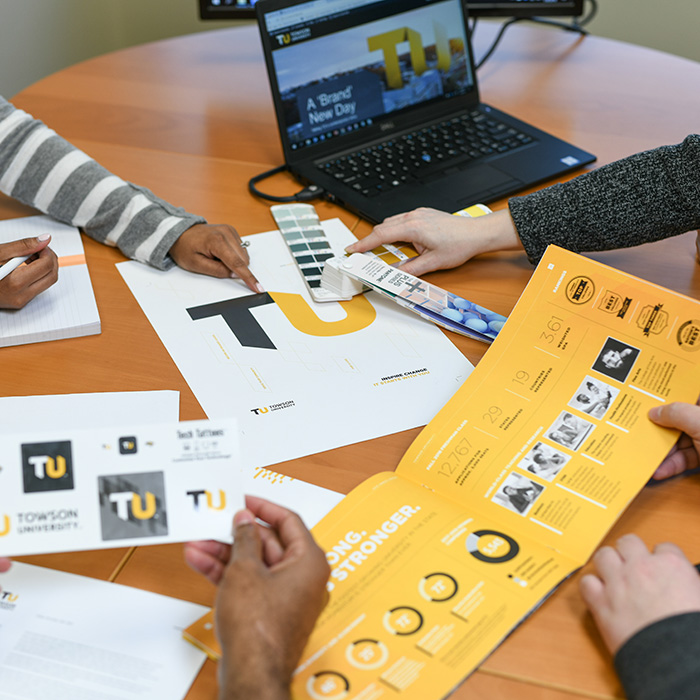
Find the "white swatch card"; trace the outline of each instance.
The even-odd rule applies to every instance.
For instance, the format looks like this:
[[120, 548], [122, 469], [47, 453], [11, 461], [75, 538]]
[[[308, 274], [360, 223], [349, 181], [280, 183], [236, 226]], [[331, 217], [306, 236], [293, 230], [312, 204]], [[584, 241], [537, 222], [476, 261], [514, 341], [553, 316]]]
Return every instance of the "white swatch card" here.
[[238, 444], [238, 430], [235, 422], [223, 420], [94, 429], [89, 431], [59, 430], [23, 436], [0, 435], [0, 557], [211, 539], [230, 541], [233, 514], [243, 506], [242, 472]]
[[183, 700], [206, 658], [205, 654], [181, 638], [182, 630], [203, 615], [208, 609], [203, 606], [121, 585], [15, 562], [10, 571], [0, 576], [0, 696], [14, 700], [36, 700], [40, 698], [60, 700], [141, 700], [145, 698], [163, 700]]

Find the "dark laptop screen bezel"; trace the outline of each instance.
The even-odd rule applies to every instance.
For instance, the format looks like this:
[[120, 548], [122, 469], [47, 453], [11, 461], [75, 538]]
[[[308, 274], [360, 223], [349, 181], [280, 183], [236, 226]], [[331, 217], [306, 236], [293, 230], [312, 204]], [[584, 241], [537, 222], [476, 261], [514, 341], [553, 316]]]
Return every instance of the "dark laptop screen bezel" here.
[[[453, 115], [477, 107], [480, 101], [471, 43], [469, 39], [466, 8], [464, 0], [456, 0], [463, 16], [467, 55], [472, 73], [473, 85], [471, 91], [463, 95], [415, 106], [403, 112], [393, 112], [375, 120], [374, 124], [335, 138], [299, 149], [292, 149], [288, 137], [272, 55], [273, 49], [271, 37], [266, 30], [264, 15], [269, 12], [301, 5], [311, 0], [260, 0], [255, 4], [268, 75], [270, 81], [278, 128], [286, 163], [293, 165], [294, 163], [322, 161], [332, 155], [354, 150], [361, 145], [383, 140], [390, 134], [399, 133], [433, 121], [449, 118]], [[436, 4], [441, 0], [425, 0], [424, 5]]]

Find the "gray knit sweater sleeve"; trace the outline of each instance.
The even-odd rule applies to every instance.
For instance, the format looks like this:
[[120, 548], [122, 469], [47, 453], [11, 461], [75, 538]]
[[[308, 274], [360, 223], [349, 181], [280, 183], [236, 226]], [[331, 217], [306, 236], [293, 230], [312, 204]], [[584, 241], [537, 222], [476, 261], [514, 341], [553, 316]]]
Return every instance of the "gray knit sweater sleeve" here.
[[700, 135], [690, 135], [679, 145], [667, 146], [640, 153], [601, 167], [565, 183], [561, 183], [522, 197], [509, 200], [510, 212], [530, 261], [537, 262], [549, 244], [555, 244], [576, 252], [607, 250], [633, 246], [677, 235], [700, 227]]
[[629, 700], [696, 700], [700, 695], [700, 612], [679, 615], [656, 622], [637, 633], [622, 646], [615, 657], [615, 666]]
[[0, 98], [0, 191], [61, 221], [81, 228], [91, 237], [105, 244], [116, 246], [127, 256], [164, 270], [175, 264], [168, 254], [170, 247], [185, 230], [205, 220], [169, 204], [145, 189], [122, 180], [109, 172], [84, 153], [75, 148], [42, 123]]

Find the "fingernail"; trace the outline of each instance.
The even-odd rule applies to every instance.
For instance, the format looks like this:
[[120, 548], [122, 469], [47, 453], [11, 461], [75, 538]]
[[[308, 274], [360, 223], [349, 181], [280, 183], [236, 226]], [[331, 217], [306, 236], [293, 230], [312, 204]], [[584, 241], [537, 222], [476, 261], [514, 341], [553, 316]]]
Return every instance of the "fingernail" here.
[[236, 527], [244, 525], [249, 525], [255, 523], [255, 518], [251, 512], [248, 509], [244, 509], [237, 512], [234, 516], [233, 522]]
[[657, 420], [660, 416], [661, 411], [661, 407], [660, 406], [656, 406], [652, 408], [651, 408], [648, 413], [649, 418], [653, 420]]
[[261, 284], [260, 283], [256, 283], [256, 288], [259, 293], [265, 293], [265, 291]]
[[50, 234], [46, 233], [37, 236], [37, 240], [42, 241], [44, 241], [50, 239]]
[[344, 249], [346, 253], [347, 252], [353, 252], [355, 245], [356, 244], [351, 244]]

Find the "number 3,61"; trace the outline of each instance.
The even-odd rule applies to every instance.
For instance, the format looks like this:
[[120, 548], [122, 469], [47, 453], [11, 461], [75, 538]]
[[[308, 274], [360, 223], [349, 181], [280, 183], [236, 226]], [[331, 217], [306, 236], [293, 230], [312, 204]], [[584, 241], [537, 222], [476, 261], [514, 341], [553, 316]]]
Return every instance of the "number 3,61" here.
[[549, 320], [546, 325], [547, 330], [552, 332], [543, 331], [539, 337], [544, 340], [548, 343], [550, 343], [555, 339], [555, 335], [561, 328], [563, 321], [562, 319], [555, 316], [552, 316]]

